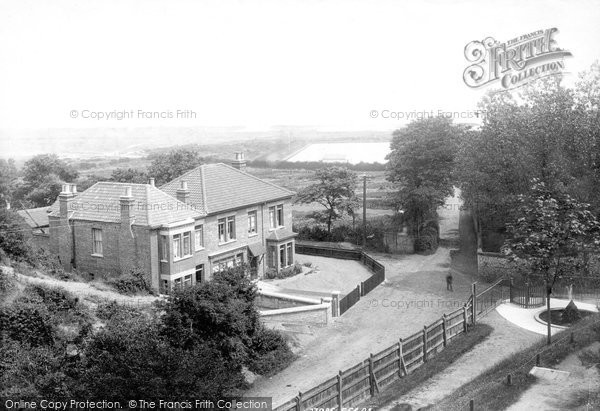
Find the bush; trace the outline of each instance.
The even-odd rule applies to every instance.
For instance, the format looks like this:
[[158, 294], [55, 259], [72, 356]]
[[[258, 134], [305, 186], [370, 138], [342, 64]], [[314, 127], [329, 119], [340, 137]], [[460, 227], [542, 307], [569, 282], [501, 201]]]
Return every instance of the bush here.
[[294, 355], [291, 351], [282, 335], [276, 331], [261, 327], [253, 337], [252, 346], [252, 354], [249, 360], [248, 367], [251, 372], [265, 376], [272, 376], [288, 366], [294, 360]]
[[33, 346], [50, 345], [54, 340], [52, 326], [48, 314], [37, 307], [27, 304], [19, 304], [9, 307], [0, 308], [0, 335], [3, 338], [9, 338], [22, 343], [27, 343]]
[[265, 275], [267, 279], [281, 279], [286, 278], [302, 273], [302, 265], [296, 261], [293, 266], [282, 269], [278, 273], [275, 269], [271, 268], [267, 270]]
[[0, 249], [5, 253], [3, 254], [17, 261], [27, 261], [30, 257], [32, 253], [32, 249], [29, 244], [23, 233], [23, 228], [17, 222], [20, 218], [14, 211], [5, 209], [0, 209]]
[[143, 270], [137, 268], [133, 268], [130, 272], [123, 276], [115, 279], [108, 280], [108, 284], [112, 286], [117, 290], [122, 293], [127, 294], [134, 294], [142, 292], [152, 293], [151, 288], [146, 280], [146, 276]]
[[110, 301], [112, 302], [100, 303], [96, 310], [96, 316], [100, 319], [108, 321], [115, 319], [122, 319], [133, 318], [137, 312], [135, 309], [122, 305], [121, 305], [114, 301]]

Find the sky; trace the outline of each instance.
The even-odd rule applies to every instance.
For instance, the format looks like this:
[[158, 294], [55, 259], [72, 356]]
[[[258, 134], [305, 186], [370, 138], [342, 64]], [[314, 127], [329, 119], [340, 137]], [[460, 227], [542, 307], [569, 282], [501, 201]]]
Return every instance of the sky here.
[[[0, 1], [0, 129], [16, 131], [30, 129], [112, 127], [241, 127], [248, 130], [266, 130], [279, 125], [310, 127], [326, 130], [393, 130], [418, 112], [473, 112], [486, 90], [466, 87], [462, 75], [468, 63], [464, 55], [465, 44], [490, 36], [502, 42], [537, 30], [555, 27], [560, 31], [554, 36], [559, 46], [573, 53], [564, 63], [572, 78], [600, 58], [600, 0], [568, 1], [378, 1], [368, 0], [248, 1], [114, 0]], [[8, 148], [13, 137], [2, 136], [0, 151]]]

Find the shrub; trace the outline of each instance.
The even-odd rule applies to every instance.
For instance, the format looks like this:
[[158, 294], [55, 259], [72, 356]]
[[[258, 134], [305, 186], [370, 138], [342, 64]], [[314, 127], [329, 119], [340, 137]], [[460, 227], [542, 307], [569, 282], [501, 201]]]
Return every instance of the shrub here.
[[108, 284], [112, 286], [120, 292], [126, 294], [135, 294], [141, 292], [152, 292], [151, 288], [148, 283], [144, 271], [138, 268], [134, 268], [125, 275], [118, 278], [109, 280]]
[[303, 272], [302, 266], [299, 262], [295, 262], [293, 266], [281, 269], [279, 272], [272, 268], [268, 269], [265, 275], [267, 279], [281, 279], [290, 277], [299, 274]]
[[288, 366], [294, 360], [294, 355], [282, 335], [276, 331], [262, 327], [256, 333], [253, 338], [251, 348], [252, 354], [249, 360], [248, 369], [253, 372], [265, 376], [270, 376], [280, 371]]
[[15, 221], [19, 221], [20, 218], [14, 211], [5, 209], [0, 209], [0, 249], [5, 253], [3, 254], [17, 261], [27, 261], [32, 253], [32, 249], [29, 244], [23, 233], [23, 228]]
[[100, 319], [109, 321], [115, 319], [124, 319], [131, 318], [138, 312], [134, 309], [123, 305], [121, 305], [114, 301], [110, 301], [112, 302], [107, 302], [98, 304], [96, 311], [96, 316]]
[[78, 298], [73, 296], [62, 288], [56, 287], [49, 287], [39, 284], [29, 284], [25, 291], [29, 298], [24, 297], [29, 300], [35, 300], [38, 296], [41, 300], [40, 302], [44, 304], [50, 312], [61, 312], [72, 311], [76, 309], [78, 304]]
[[8, 307], [0, 308], [0, 334], [3, 338], [7, 337], [19, 342], [31, 344], [32, 346], [49, 345], [54, 341], [52, 327], [48, 314], [43, 312], [40, 308], [26, 304], [18, 304]]

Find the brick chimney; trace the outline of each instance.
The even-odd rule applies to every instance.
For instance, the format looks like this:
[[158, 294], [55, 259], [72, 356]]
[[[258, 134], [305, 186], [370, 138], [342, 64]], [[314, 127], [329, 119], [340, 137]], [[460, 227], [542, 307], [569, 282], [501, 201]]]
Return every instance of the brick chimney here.
[[134, 200], [132, 194], [132, 190], [131, 186], [126, 186], [124, 193], [120, 197], [120, 204], [121, 224], [121, 228], [129, 231], [134, 218], [133, 214], [134, 206]]
[[[61, 220], [68, 220], [68, 215], [70, 211], [70, 205], [72, 201], [75, 196], [71, 189], [71, 184], [62, 184], [62, 190], [58, 196], [59, 202], [59, 212]], [[75, 188], [75, 194], [77, 190], [73, 184], [73, 188]]]
[[51, 236], [56, 243], [57, 250], [61, 264], [66, 271], [70, 272], [75, 263], [74, 258], [74, 241], [72, 223], [69, 219], [69, 214], [72, 210], [71, 204], [75, 196], [72, 191], [70, 184], [62, 184], [62, 190], [58, 196], [59, 204], [59, 221], [54, 223], [54, 227], [51, 227]]
[[188, 188], [187, 181], [183, 180], [181, 180], [181, 184], [179, 189], [177, 189], [176, 193], [176, 197], [178, 201], [185, 203], [187, 203], [189, 199], [190, 192]]
[[236, 152], [235, 155], [235, 159], [231, 162], [231, 166], [241, 171], [245, 172], [246, 170], [246, 161], [244, 157], [244, 153], [242, 152]]

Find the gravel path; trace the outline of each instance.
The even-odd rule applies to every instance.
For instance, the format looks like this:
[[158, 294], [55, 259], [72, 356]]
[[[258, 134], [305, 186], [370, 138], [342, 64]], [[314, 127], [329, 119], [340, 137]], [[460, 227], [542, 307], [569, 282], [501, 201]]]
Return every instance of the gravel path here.
[[489, 325], [494, 329], [488, 338], [476, 346], [472, 350], [458, 358], [454, 364], [425, 382], [425, 383], [400, 397], [391, 404], [380, 410], [390, 410], [397, 404], [407, 403], [412, 405], [414, 409], [437, 403], [445, 397], [469, 381], [475, 378], [499, 362], [532, 345], [540, 340], [540, 336], [533, 332], [518, 327], [502, 317], [494, 310], [479, 321]]

